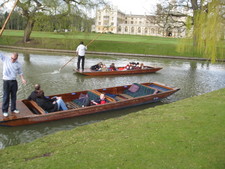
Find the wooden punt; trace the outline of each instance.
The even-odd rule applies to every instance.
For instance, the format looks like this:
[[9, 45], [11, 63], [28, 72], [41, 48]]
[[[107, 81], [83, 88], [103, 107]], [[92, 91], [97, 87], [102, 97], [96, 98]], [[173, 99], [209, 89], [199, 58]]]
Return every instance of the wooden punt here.
[[[82, 91], [69, 93], [53, 95], [48, 97], [61, 96], [66, 103], [69, 109], [64, 111], [60, 111], [49, 113], [47, 113], [33, 101], [27, 100], [26, 99], [17, 101], [17, 107], [20, 111], [20, 114], [10, 113], [8, 117], [4, 117], [0, 111], [0, 126], [19, 126], [32, 124], [57, 120], [79, 116], [85, 115], [117, 109], [138, 105], [154, 102], [158, 102], [162, 99], [167, 97], [179, 90], [178, 88], [166, 86], [157, 82], [152, 83], [142, 83], [138, 84], [136, 83], [129, 85], [113, 87]], [[101, 93], [105, 94], [107, 102], [106, 104], [94, 105], [83, 107], [80, 101], [80, 95], [88, 95], [89, 99], [93, 100], [99, 97]], [[134, 84], [140, 88], [135, 92], [130, 92], [128, 89]]]
[[99, 76], [116, 75], [128, 75], [139, 74], [150, 73], [154, 73], [162, 69], [161, 67], [156, 67], [144, 66], [144, 68], [142, 69], [123, 70], [121, 70], [119, 69], [123, 67], [117, 67], [117, 71], [97, 71], [89, 69], [84, 69], [84, 71], [73, 70], [76, 72], [76, 73], [89, 76]]

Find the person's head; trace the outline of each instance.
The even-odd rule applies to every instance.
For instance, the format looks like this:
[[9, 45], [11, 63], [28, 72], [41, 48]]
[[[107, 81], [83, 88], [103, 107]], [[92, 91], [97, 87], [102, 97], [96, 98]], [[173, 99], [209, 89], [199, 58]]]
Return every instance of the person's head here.
[[101, 94], [100, 97], [101, 100], [104, 100], [105, 99], [105, 95], [103, 94]]
[[35, 86], [35, 90], [40, 90], [41, 87], [40, 84], [35, 84], [34, 88]]
[[82, 42], [81, 40], [80, 44], [84, 44], [83, 40]]
[[43, 90], [37, 90], [37, 98], [41, 98], [44, 97], [44, 93]]
[[18, 58], [18, 53], [13, 53], [13, 55], [11, 57], [11, 61], [12, 63], [16, 62], [16, 61]]

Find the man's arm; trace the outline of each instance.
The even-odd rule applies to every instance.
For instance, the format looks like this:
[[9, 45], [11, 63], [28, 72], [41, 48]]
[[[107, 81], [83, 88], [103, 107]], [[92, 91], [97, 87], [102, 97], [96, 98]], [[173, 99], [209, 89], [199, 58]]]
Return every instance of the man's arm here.
[[3, 62], [5, 58], [5, 57], [1, 52], [0, 54], [0, 58]]
[[25, 81], [24, 77], [22, 73], [20, 76], [23, 84], [26, 84], [26, 79]]

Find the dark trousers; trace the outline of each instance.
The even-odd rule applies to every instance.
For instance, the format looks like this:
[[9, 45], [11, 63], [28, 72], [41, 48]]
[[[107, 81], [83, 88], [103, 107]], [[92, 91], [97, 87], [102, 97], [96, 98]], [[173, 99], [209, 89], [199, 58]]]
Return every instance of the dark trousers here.
[[84, 71], [84, 68], [85, 56], [78, 56], [77, 69], [80, 69], [80, 60], [82, 63], [82, 68]]
[[3, 80], [3, 99], [2, 108], [2, 112], [8, 112], [10, 98], [11, 96], [11, 111], [14, 111], [16, 108], [16, 103], [17, 95], [18, 85], [16, 80]]

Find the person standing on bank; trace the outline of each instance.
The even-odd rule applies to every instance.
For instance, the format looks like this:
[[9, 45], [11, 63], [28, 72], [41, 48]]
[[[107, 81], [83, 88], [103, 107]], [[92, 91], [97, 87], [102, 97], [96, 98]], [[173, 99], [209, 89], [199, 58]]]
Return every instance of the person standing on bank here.
[[3, 64], [3, 99], [2, 108], [3, 116], [6, 117], [10, 114], [8, 113], [10, 98], [11, 96], [11, 112], [18, 113], [19, 113], [19, 111], [16, 107], [17, 92], [18, 88], [18, 84], [16, 79], [17, 75], [20, 75], [21, 79], [23, 84], [26, 84], [26, 80], [24, 78], [22, 71], [22, 67], [20, 63], [18, 61], [18, 53], [12, 53], [14, 54], [10, 57], [12, 58], [2, 55], [0, 52], [0, 59], [2, 60]]
[[80, 60], [82, 63], [81, 62], [82, 65], [82, 72], [84, 69], [85, 55], [86, 49], [87, 51], [87, 46], [85, 46], [83, 42], [80, 42], [80, 43], [76, 50], [76, 54], [78, 55], [77, 70], [79, 71], [80, 67]]

